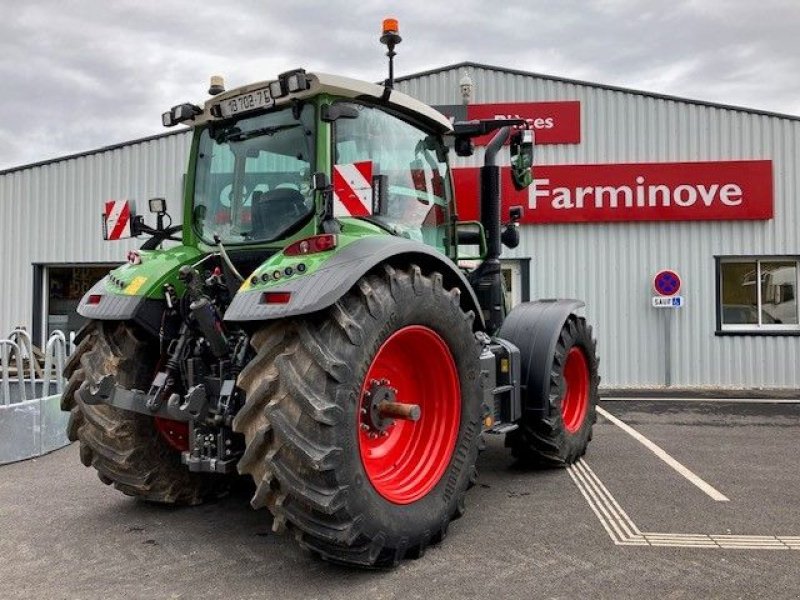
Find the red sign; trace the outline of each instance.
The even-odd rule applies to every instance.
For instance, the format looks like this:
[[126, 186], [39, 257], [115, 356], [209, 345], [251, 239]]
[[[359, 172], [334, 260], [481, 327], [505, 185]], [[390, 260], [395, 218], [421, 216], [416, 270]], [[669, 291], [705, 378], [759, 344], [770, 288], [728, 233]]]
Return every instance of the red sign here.
[[[773, 218], [773, 187], [772, 160], [744, 161], [534, 166], [534, 184], [520, 192], [514, 190], [507, 167], [501, 173], [503, 214], [507, 216], [509, 207], [517, 205], [524, 207], [522, 224], [583, 222], [722, 220], [765, 220]], [[478, 168], [456, 168], [454, 176], [460, 219], [466, 220], [478, 218]]]
[[[484, 119], [525, 118], [535, 133], [535, 144], [579, 144], [581, 140], [581, 117], [579, 101], [563, 101], [558, 102], [509, 103], [497, 104], [483, 104], [467, 105], [467, 120]], [[474, 139], [476, 145], [486, 145], [493, 134]]]
[[680, 291], [682, 282], [679, 275], [674, 270], [662, 270], [655, 275], [653, 281], [653, 287], [656, 293], [663, 296], [674, 296]]

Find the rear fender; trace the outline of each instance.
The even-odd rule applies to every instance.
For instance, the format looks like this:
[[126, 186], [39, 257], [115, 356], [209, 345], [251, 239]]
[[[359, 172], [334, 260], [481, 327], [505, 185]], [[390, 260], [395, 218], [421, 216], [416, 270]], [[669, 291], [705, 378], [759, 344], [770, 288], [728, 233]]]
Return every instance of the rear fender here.
[[460, 304], [464, 312], [472, 310], [475, 314], [474, 328], [481, 331], [484, 327], [483, 316], [474, 292], [460, 269], [447, 257], [429, 246], [414, 240], [381, 235], [362, 238], [349, 244], [337, 252], [317, 270], [310, 274], [289, 279], [282, 285], [270, 287], [268, 291], [291, 292], [291, 300], [285, 304], [266, 304], [261, 302], [264, 290], [256, 288], [239, 291], [225, 313], [224, 320], [241, 322], [277, 319], [312, 313], [328, 308], [347, 293], [360, 278], [384, 264], [388, 264], [399, 268], [415, 263], [425, 272], [437, 271], [442, 274], [445, 287], [449, 288], [458, 287], [461, 292]]
[[581, 300], [542, 300], [520, 304], [511, 311], [503, 322], [497, 337], [510, 341], [519, 348], [521, 361], [521, 378], [523, 405], [525, 411], [534, 411], [546, 415], [549, 411], [550, 374], [556, 345], [563, 327], [568, 318], [585, 305]]

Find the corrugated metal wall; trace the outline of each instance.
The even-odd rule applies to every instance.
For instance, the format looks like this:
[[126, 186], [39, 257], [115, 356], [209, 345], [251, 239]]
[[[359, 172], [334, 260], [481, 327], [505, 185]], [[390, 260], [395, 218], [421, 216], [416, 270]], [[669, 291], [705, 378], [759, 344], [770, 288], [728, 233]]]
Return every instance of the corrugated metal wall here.
[[[531, 297], [577, 297], [587, 300], [586, 314], [595, 326], [600, 345], [603, 384], [612, 387], [646, 387], [663, 385], [662, 314], [649, 306], [651, 276], [662, 267], [676, 268], [683, 277], [688, 306], [674, 315], [673, 386], [800, 387], [800, 337], [715, 337], [715, 287], [714, 254], [799, 254], [797, 196], [800, 125], [797, 121], [520, 74], [513, 74], [482, 68], [469, 69], [476, 87], [473, 102], [580, 100], [582, 113], [582, 142], [578, 145], [541, 146], [537, 150], [537, 164], [557, 164], [755, 159], [772, 159], [775, 177], [775, 218], [767, 222], [659, 223], [525, 226], [520, 247], [506, 256], [531, 256]], [[147, 197], [166, 196], [175, 219], [180, 218], [180, 184], [188, 153], [189, 135], [179, 134], [0, 175], [0, 334], [17, 324], [32, 324], [32, 264], [120, 261], [135, 243], [105, 243], [100, 234], [101, 203], [108, 198], [136, 198], [143, 212]], [[453, 69], [398, 82], [398, 88], [431, 104], [459, 104], [458, 84], [464, 71]], [[471, 164], [479, 164], [482, 158], [478, 152]]]
[[141, 242], [106, 242], [102, 239], [101, 216], [104, 201], [110, 199], [135, 199], [140, 213], [147, 215], [147, 199], [158, 196], [167, 198], [169, 211], [178, 223], [181, 217], [181, 186], [190, 144], [189, 133], [180, 133], [38, 166], [9, 172], [0, 176], [0, 338], [20, 324], [30, 329], [33, 317], [33, 263], [58, 263], [62, 264], [122, 262], [128, 250], [139, 246]]
[[[577, 297], [587, 300], [586, 314], [594, 325], [599, 342], [603, 385], [611, 387], [647, 387], [664, 385], [664, 364], [662, 345], [664, 312], [650, 307], [652, 277], [660, 268], [675, 268], [682, 275], [687, 306], [673, 314], [673, 386], [800, 388], [800, 337], [715, 336], [715, 255], [800, 254], [798, 200], [798, 157], [800, 153], [800, 121], [573, 83], [476, 67], [468, 70], [475, 83], [473, 103], [580, 100], [582, 115], [582, 142], [578, 145], [551, 145], [537, 147], [536, 164], [561, 164], [764, 159], [773, 160], [775, 218], [766, 222], [693, 222], [578, 224], [523, 226], [521, 246], [505, 256], [531, 256], [531, 297]], [[458, 85], [464, 71], [453, 69], [398, 82], [397, 88], [430, 104], [458, 104], [461, 100]], [[470, 164], [480, 164], [482, 156], [476, 155]]]

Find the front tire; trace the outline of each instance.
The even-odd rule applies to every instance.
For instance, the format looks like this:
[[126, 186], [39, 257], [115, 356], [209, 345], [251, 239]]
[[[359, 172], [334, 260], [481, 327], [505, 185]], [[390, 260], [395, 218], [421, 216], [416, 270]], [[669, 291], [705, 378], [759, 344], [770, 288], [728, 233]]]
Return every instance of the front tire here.
[[[423, 275], [417, 266], [398, 271], [388, 266], [383, 273], [363, 277], [346, 296], [321, 313], [266, 325], [252, 337], [257, 355], [240, 375], [239, 386], [245, 391], [246, 403], [234, 420], [234, 429], [244, 434], [247, 447], [238, 469], [253, 476], [257, 489], [251, 503], [256, 508], [267, 506], [273, 515], [275, 530], [287, 524], [302, 545], [327, 560], [370, 567], [392, 567], [405, 557], [416, 557], [445, 536], [449, 522], [463, 513], [465, 491], [474, 478], [481, 424], [479, 348], [471, 328], [474, 315], [461, 311], [458, 290], [443, 290], [441, 274]], [[397, 402], [419, 404], [422, 416], [416, 422], [404, 420], [380, 428], [370, 419], [370, 393], [396, 393]]]
[[506, 445], [511, 447], [513, 456], [526, 463], [549, 467], [563, 466], [573, 463], [585, 454], [596, 418], [599, 380], [596, 343], [584, 318], [571, 315], [564, 324], [559, 335], [549, 374], [550, 383], [547, 414], [543, 417], [536, 413], [524, 412], [519, 428], [507, 435]]

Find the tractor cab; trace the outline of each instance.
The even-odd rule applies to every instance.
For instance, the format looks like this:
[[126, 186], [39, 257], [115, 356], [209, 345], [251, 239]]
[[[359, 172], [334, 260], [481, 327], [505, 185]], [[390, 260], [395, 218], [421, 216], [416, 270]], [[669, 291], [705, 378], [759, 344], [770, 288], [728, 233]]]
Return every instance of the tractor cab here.
[[431, 108], [403, 94], [376, 85], [331, 75], [307, 73], [299, 68], [266, 82], [223, 92], [207, 101], [203, 108], [185, 103], [162, 115], [165, 125], [188, 124], [195, 129], [185, 205], [184, 235], [194, 236], [199, 244], [240, 246], [269, 245], [329, 230], [347, 229], [347, 221], [357, 220], [390, 234], [423, 241], [449, 255], [453, 237], [446, 231], [453, 205], [451, 181], [443, 135], [452, 131], [449, 121]]

